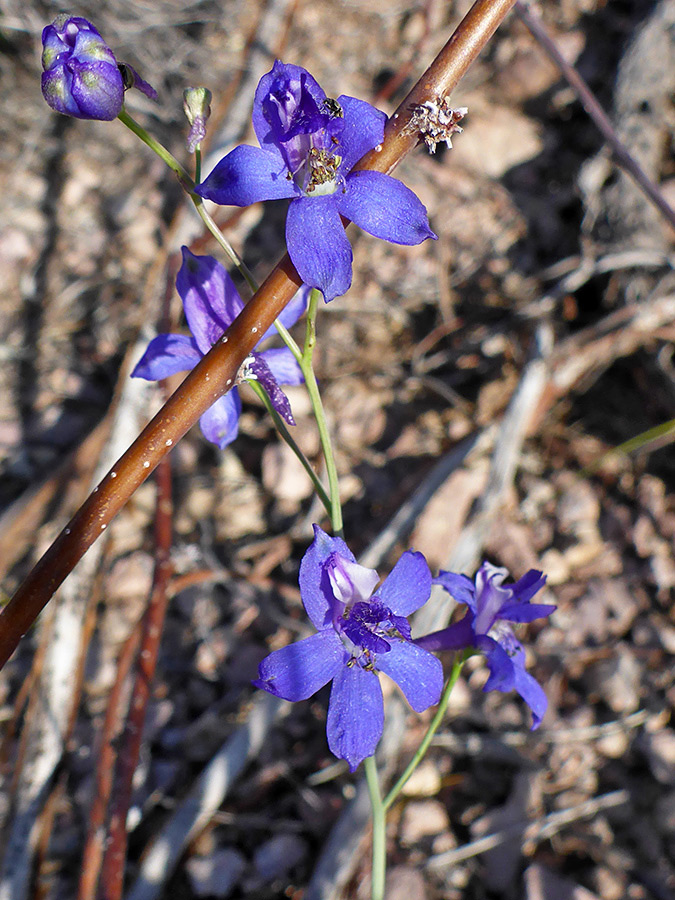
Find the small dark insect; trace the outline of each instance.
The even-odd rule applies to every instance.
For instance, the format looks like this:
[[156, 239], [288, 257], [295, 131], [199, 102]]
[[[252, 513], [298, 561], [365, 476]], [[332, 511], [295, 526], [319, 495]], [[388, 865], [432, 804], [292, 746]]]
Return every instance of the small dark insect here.
[[331, 118], [343, 118], [344, 116], [343, 109], [336, 99], [329, 98], [325, 98], [322, 102], [323, 107]]
[[135, 78], [133, 73], [127, 65], [123, 63], [118, 63], [118, 68], [122, 76], [125, 91], [134, 87], [135, 82]]

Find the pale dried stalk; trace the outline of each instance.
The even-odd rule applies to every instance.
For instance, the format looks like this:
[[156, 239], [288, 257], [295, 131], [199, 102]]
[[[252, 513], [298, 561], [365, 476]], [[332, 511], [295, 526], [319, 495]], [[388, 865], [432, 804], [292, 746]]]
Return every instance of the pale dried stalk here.
[[[34, 716], [22, 739], [30, 749], [29, 757], [19, 776], [17, 808], [12, 824], [0, 877], [0, 899], [5, 900], [22, 900], [28, 890], [36, 822], [47, 794], [55, 770], [61, 759], [72, 708], [72, 691], [78, 664], [78, 649], [87, 604], [103, 550], [102, 542], [96, 552], [81, 563], [61, 594], [55, 612], [40, 679], [33, 690], [38, 692], [39, 713]], [[94, 479], [95, 484], [142, 422], [147, 402], [149, 385], [128, 379], [116, 412], [110, 438]]]

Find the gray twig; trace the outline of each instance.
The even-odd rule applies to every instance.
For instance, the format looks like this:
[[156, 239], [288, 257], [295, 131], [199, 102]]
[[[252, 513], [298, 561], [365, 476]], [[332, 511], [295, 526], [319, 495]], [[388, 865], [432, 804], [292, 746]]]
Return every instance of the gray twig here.
[[459, 848], [453, 849], [429, 858], [426, 867], [434, 869], [448, 868], [462, 861], [490, 850], [502, 843], [515, 837], [522, 835], [524, 840], [535, 841], [545, 840], [555, 834], [568, 824], [586, 818], [590, 818], [604, 810], [624, 805], [629, 802], [630, 796], [628, 790], [617, 790], [589, 800], [568, 809], [553, 813], [532, 822], [523, 821], [469, 843]]
[[627, 147], [618, 136], [610, 120], [594, 94], [575, 68], [567, 62], [548, 33], [540, 18], [532, 12], [526, 4], [518, 0], [514, 6], [514, 10], [560, 71], [581, 102], [584, 108], [599, 130], [612, 151], [617, 164], [628, 173], [670, 225], [675, 229], [675, 210], [670, 206], [657, 186], [648, 176]]
[[173, 814], [151, 843], [145, 854], [136, 880], [126, 895], [126, 900], [157, 900], [189, 841], [207, 825], [248, 762], [257, 756], [275, 720], [287, 712], [289, 705], [267, 693], [261, 692], [256, 695], [246, 722], [219, 749]]

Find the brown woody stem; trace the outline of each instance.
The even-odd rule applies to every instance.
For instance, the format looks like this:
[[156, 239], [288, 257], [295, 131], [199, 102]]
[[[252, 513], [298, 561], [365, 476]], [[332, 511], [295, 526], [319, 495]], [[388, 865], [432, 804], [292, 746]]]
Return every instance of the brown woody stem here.
[[[209, 407], [232, 386], [241, 364], [300, 287], [301, 281], [289, 257], [285, 255], [220, 340], [192, 371], [78, 511], [26, 578], [0, 615], [0, 668], [7, 661], [21, 638], [67, 576], [113, 518], [169, 451]], [[357, 167], [389, 173], [418, 142], [420, 135], [406, 131], [414, 106], [449, 94], [485, 45], [514, 4], [516, 0], [477, 0], [440, 53], [386, 124], [384, 140], [379, 151], [372, 151], [361, 160]]]

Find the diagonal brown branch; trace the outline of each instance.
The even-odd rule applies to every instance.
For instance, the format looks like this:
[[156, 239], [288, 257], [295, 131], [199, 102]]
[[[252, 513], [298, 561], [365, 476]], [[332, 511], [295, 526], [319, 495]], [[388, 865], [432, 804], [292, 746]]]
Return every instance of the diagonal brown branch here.
[[[0, 615], [0, 668], [4, 665], [23, 635], [79, 560], [105, 529], [112, 519], [170, 450], [208, 408], [233, 385], [237, 371], [258, 340], [294, 295], [302, 282], [287, 254], [278, 264], [223, 337], [200, 362], [107, 475], [36, 565]], [[411, 116], [411, 107], [450, 93], [513, 6], [516, 0], [477, 0], [442, 50], [387, 123], [383, 144], [378, 152], [372, 151], [360, 162], [359, 167], [389, 173], [418, 142], [418, 135], [405, 130]]]

